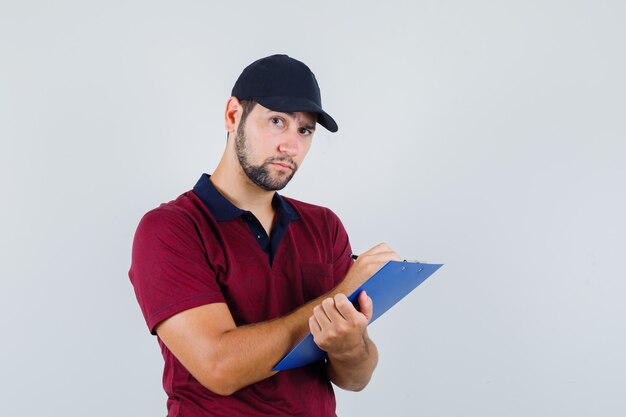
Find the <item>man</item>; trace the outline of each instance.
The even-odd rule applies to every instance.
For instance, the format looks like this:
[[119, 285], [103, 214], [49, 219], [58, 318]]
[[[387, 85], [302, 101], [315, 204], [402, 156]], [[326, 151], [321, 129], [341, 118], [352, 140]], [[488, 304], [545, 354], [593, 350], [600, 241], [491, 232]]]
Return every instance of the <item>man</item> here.
[[[241, 73], [226, 104], [225, 126], [228, 133], [225, 153], [211, 176], [204, 174], [192, 190], [144, 215], [139, 225], [134, 239], [130, 277], [150, 331], [157, 335], [165, 362], [163, 384], [168, 396], [168, 416], [335, 416], [335, 401], [331, 383], [345, 389], [358, 391], [367, 386], [377, 362], [377, 349], [365, 331], [373, 310], [372, 300], [363, 291], [359, 296], [359, 311], [347, 300], [347, 296], [388, 261], [401, 259], [383, 243], [352, 260], [349, 239], [339, 219], [328, 209], [283, 197], [276, 192], [286, 186], [307, 155], [317, 123], [335, 133], [337, 124], [321, 107], [321, 94], [314, 75], [306, 65], [285, 55], [275, 55], [254, 62]], [[271, 370], [310, 330], [318, 346], [328, 353], [328, 360], [279, 373]]]

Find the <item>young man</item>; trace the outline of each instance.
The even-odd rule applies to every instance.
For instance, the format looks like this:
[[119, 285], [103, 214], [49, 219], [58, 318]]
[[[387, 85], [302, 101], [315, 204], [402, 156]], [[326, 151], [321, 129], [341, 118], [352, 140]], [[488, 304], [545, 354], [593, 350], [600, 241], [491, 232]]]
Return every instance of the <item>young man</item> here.
[[[306, 157], [317, 123], [334, 132], [338, 130], [335, 121], [322, 109], [320, 91], [314, 75], [306, 65], [285, 55], [274, 55], [254, 62], [241, 73], [226, 104], [225, 125], [228, 135], [224, 156], [211, 176], [204, 174], [193, 189], [147, 213], [141, 220], [134, 238], [130, 276], [140, 306], [151, 332], [157, 335], [165, 362], [163, 384], [168, 396], [168, 416], [335, 416], [335, 401], [331, 383], [356, 392], [367, 386], [377, 362], [377, 349], [365, 331], [374, 307], [365, 291], [359, 295], [360, 312], [347, 300], [347, 296], [388, 261], [401, 259], [383, 243], [352, 260], [349, 239], [339, 219], [328, 209], [283, 197], [275, 191], [284, 188]], [[329, 360], [278, 373], [271, 368], [310, 331], [319, 347], [327, 352]]]

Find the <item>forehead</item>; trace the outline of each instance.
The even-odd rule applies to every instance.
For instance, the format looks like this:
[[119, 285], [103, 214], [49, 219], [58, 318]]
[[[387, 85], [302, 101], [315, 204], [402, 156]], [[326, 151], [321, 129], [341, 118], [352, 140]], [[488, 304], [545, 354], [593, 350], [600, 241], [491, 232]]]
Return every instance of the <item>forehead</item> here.
[[272, 110], [265, 107], [258, 103], [257, 103], [251, 113], [257, 112], [258, 115], [265, 115], [269, 116], [273, 114], [277, 114], [284, 115], [301, 123], [311, 124], [314, 125], [317, 120], [317, 113], [309, 112], [281, 112]]

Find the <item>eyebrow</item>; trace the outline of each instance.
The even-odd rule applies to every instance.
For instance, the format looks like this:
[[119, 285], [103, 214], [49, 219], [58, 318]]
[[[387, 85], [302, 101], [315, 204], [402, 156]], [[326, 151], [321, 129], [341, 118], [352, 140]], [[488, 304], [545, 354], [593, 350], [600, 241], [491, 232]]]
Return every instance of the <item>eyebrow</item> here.
[[[307, 123], [302, 126], [309, 130], [314, 131], [315, 131], [315, 124], [312, 125]], [[293, 112], [280, 112], [278, 113], [283, 113], [289, 115], [294, 118], [295, 118], [294, 114], [296, 114]]]

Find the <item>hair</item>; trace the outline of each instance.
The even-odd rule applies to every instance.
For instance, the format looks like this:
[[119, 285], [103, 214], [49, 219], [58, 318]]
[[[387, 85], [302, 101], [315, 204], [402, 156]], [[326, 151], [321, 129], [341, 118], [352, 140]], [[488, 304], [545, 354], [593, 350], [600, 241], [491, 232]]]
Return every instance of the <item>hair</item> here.
[[257, 102], [251, 99], [247, 99], [245, 100], [241, 100], [240, 103], [242, 107], [242, 115], [240, 120], [240, 124], [245, 124], [245, 121], [250, 112], [251, 112], [257, 103]]
[[[251, 99], [247, 99], [243, 100], [239, 100], [242, 107], [242, 113], [240, 121], [240, 125], [243, 129], [243, 127], [248, 116], [253, 109], [257, 103], [257, 102]], [[227, 133], [227, 137], [228, 139], [228, 135]]]

